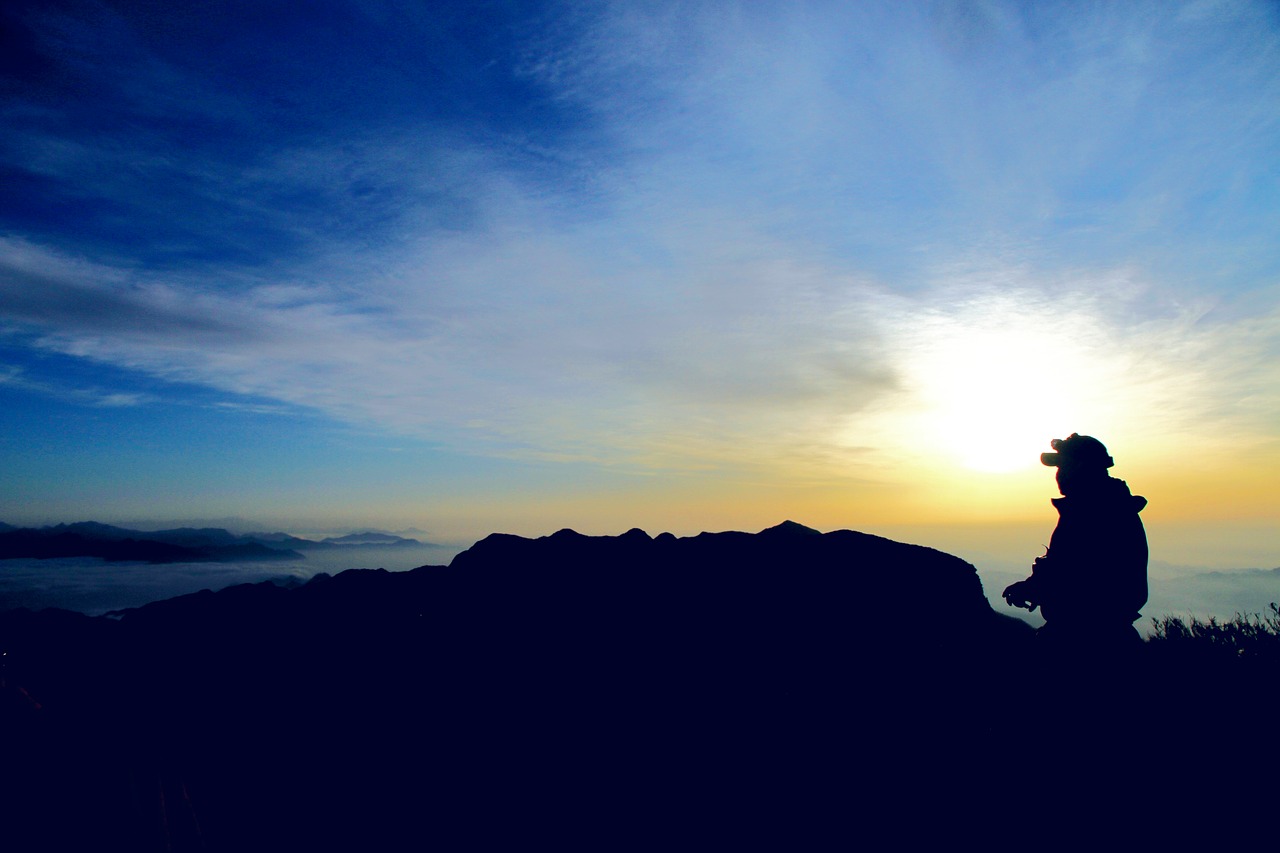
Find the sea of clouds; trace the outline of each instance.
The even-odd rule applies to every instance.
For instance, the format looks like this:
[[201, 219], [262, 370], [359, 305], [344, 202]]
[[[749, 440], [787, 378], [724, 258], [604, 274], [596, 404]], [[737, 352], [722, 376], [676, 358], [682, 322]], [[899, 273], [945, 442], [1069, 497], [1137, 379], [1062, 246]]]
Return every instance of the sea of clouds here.
[[390, 571], [402, 571], [425, 565], [447, 565], [464, 546], [367, 547], [310, 552], [304, 559], [291, 560], [155, 564], [128, 562], [107, 562], [97, 558], [18, 559], [0, 560], [0, 610], [24, 607], [34, 610], [55, 607], [96, 615], [208, 589], [217, 590], [238, 584], [270, 580], [279, 583], [303, 582], [322, 572], [332, 574], [351, 568], [384, 568]]

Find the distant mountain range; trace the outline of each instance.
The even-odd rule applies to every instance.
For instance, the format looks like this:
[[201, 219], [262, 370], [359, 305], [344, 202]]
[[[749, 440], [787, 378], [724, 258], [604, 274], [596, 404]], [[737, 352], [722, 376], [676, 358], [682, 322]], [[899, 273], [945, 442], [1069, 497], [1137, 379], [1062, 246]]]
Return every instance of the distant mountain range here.
[[22, 528], [0, 522], [0, 559], [23, 558], [96, 557], [111, 561], [137, 561], [154, 563], [251, 561], [303, 559], [302, 551], [339, 548], [423, 546], [431, 543], [382, 533], [366, 532], [315, 540], [306, 539], [283, 533], [248, 534], [237, 535], [221, 528], [181, 528], [147, 532], [89, 521], [34, 528]]

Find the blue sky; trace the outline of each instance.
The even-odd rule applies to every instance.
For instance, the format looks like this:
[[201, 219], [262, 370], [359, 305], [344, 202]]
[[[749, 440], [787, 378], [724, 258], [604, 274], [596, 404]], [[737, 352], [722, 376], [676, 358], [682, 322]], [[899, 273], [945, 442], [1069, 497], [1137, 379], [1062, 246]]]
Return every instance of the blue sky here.
[[[1280, 198], [1280, 13], [1273, 3], [387, 3], [245, 4], [6, 3], [0, 57], [0, 453], [5, 521], [243, 516], [288, 525], [415, 525], [446, 537], [573, 528], [616, 533], [636, 524], [680, 532], [773, 524], [786, 516], [827, 529], [1043, 519], [1053, 483], [1035, 461], [1049, 438], [1077, 431], [1099, 435], [1169, 530], [1241, 524], [1264, 565], [1280, 510], [1258, 472], [1280, 461]], [[1198, 555], [1223, 545], [1204, 532]]]

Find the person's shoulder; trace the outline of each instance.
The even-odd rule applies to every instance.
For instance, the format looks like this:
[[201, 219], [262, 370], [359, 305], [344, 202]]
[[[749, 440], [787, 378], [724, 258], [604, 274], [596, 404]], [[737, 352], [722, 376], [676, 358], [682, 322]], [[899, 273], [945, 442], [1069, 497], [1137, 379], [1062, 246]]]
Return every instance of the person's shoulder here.
[[1115, 477], [1107, 477], [1106, 482], [1106, 488], [1110, 494], [1119, 494], [1130, 495], [1131, 493], [1128, 485], [1126, 481]]
[[1148, 500], [1142, 495], [1133, 495], [1126, 481], [1116, 478], [1108, 478], [1106, 496], [1108, 503], [1113, 502], [1124, 510], [1139, 513], [1147, 506]]

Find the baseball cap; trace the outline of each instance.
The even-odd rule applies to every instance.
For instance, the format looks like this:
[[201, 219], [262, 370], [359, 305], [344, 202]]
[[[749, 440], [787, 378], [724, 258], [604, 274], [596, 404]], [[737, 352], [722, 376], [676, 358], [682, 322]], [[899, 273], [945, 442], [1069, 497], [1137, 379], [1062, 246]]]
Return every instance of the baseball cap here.
[[1041, 454], [1041, 461], [1044, 466], [1059, 467], [1065, 465], [1109, 468], [1114, 465], [1114, 461], [1100, 441], [1093, 437], [1073, 433], [1066, 439], [1054, 439], [1050, 443], [1055, 452]]

